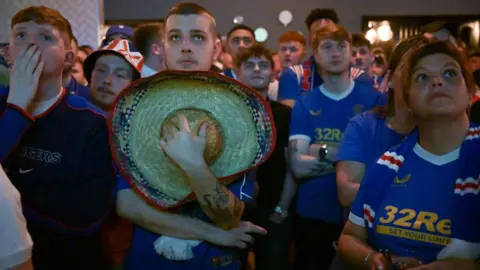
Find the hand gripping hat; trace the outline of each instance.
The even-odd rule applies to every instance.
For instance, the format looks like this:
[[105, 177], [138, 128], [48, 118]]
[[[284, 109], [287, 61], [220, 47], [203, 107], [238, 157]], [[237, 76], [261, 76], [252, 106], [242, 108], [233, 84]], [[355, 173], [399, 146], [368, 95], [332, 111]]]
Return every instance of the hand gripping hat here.
[[194, 199], [191, 188], [183, 171], [170, 160], [162, 150], [160, 143], [165, 127], [175, 124], [173, 120], [180, 113], [184, 114], [188, 119], [192, 132], [198, 132], [201, 123], [208, 123], [207, 141], [204, 156], [205, 160], [214, 174], [223, 184], [227, 185], [238, 179], [240, 175], [259, 165], [268, 158], [274, 147], [276, 134], [271, 111], [269, 104], [260, 94], [237, 81], [214, 72], [200, 71], [163, 71], [154, 76], [138, 80], [120, 93], [115, 102], [110, 115], [109, 126], [111, 134], [111, 147], [113, 155], [123, 174], [134, 190], [149, 203], [161, 210], [179, 206]]

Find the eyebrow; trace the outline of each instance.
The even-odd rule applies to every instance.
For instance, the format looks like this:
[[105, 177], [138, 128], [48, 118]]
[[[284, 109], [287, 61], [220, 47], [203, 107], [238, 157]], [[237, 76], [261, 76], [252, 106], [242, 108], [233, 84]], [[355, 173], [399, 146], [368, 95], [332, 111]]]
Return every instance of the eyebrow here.
[[[460, 67], [460, 66], [457, 62], [453, 61], [448, 61], [443, 65], [442, 69], [443, 68], [450, 66], [454, 67], [459, 69]], [[414, 69], [412, 73], [413, 74], [420, 70], [426, 70], [426, 69], [422, 67], [418, 67]]]

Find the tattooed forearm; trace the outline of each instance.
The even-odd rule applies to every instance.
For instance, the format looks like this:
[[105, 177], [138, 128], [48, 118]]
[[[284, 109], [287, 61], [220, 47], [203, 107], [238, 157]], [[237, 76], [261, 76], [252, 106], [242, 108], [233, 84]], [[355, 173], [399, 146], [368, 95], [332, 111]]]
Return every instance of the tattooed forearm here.
[[240, 220], [243, 213], [244, 207], [244, 203], [241, 201], [225, 187], [218, 183], [217, 183], [214, 190], [203, 195], [203, 200], [199, 200], [202, 208], [209, 217], [219, 226], [226, 229], [236, 226]]

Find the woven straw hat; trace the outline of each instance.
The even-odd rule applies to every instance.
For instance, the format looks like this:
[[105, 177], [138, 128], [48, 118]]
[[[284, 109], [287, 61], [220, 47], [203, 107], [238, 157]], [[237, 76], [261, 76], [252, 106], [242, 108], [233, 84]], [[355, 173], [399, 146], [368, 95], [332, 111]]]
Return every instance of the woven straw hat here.
[[191, 72], [181, 71], [163, 71], [156, 75], [139, 80], [121, 92], [117, 98], [110, 115], [109, 126], [111, 134], [111, 148], [115, 159], [125, 177], [133, 189], [152, 205], [162, 209], [172, 208], [193, 200], [194, 196], [183, 171], [166, 156], [160, 145], [160, 140], [163, 136], [163, 130], [170, 125], [175, 125], [175, 116], [181, 113], [187, 117], [192, 132], [197, 132], [202, 123], [207, 122], [209, 125], [206, 148], [204, 154], [205, 160], [216, 177], [225, 184], [229, 184], [238, 179], [240, 175], [264, 162], [273, 150], [276, 139], [273, 117], [268, 102], [255, 91], [228, 77], [212, 72], [195, 71]]

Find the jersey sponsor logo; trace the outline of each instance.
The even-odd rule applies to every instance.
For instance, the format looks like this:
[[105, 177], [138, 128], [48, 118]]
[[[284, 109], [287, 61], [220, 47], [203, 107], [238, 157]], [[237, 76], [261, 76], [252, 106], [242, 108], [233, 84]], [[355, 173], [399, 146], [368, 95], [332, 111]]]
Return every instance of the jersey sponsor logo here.
[[411, 176], [411, 174], [408, 174], [408, 175], [400, 179], [398, 176], [395, 176], [394, 181], [395, 184], [404, 184], [410, 180]]
[[385, 214], [379, 218], [379, 225], [376, 226], [376, 233], [422, 242], [435, 244], [445, 246], [451, 242], [451, 219], [440, 219], [437, 213], [425, 211], [418, 211], [406, 208], [400, 209], [394, 206], [389, 205], [384, 208]]
[[459, 196], [464, 196], [469, 194], [478, 195], [480, 192], [480, 176], [476, 179], [473, 177], [469, 177], [464, 180], [462, 179], [457, 179], [455, 185], [454, 194], [461, 195]]
[[313, 116], [320, 116], [323, 110], [321, 109], [317, 110], [319, 111], [309, 110], [309, 113]]
[[50, 164], [60, 164], [62, 156], [60, 153], [47, 150], [38, 148], [28, 147], [24, 147], [21, 149], [20, 156], [23, 158]]
[[34, 170], [33, 168], [31, 169], [24, 169], [20, 168], [19, 170], [19, 174], [26, 174]]
[[331, 142], [340, 142], [343, 136], [343, 132], [339, 129], [335, 128], [316, 128], [315, 131], [316, 134], [315, 139], [316, 143]]

